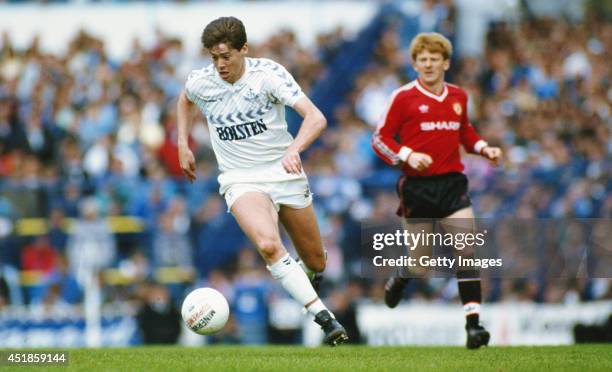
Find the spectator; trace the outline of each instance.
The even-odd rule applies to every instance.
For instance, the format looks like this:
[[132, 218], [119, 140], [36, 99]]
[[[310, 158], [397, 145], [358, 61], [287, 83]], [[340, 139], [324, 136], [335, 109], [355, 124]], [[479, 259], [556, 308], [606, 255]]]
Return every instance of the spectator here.
[[8, 284], [5, 279], [1, 276], [0, 277], [0, 310], [1, 310], [10, 303], [10, 294]]
[[192, 248], [189, 240], [187, 234], [190, 222], [186, 210], [186, 206], [183, 198], [175, 198], [170, 203], [166, 211], [161, 214], [159, 218], [159, 227], [155, 234], [153, 244], [153, 253], [155, 266], [159, 267], [170, 266], [193, 267], [193, 257]]
[[48, 297], [49, 292], [57, 291], [57, 296], [63, 303], [75, 305], [81, 302], [82, 298], [82, 290], [75, 277], [70, 273], [68, 263], [65, 257], [60, 254], [57, 258], [57, 262], [56, 269], [49, 278], [46, 290], [47, 294], [45, 297]]
[[181, 316], [171, 300], [169, 292], [164, 286], [153, 284], [145, 287], [144, 298], [144, 303], [137, 316], [138, 324], [144, 344], [175, 344], [179, 337], [181, 330]]
[[116, 254], [115, 238], [112, 234], [109, 226], [105, 220], [99, 215], [99, 207], [98, 202], [94, 199], [90, 198], [82, 201], [81, 206], [81, 214], [82, 218], [74, 222], [69, 235], [67, 251], [72, 273], [76, 276], [77, 281], [83, 286], [87, 281], [89, 276], [101, 269], [111, 266], [114, 262]]
[[39, 271], [45, 274], [49, 274], [57, 269], [58, 254], [55, 248], [50, 243], [48, 236], [39, 236], [34, 239], [32, 243], [26, 246], [22, 249], [21, 264], [22, 270]]

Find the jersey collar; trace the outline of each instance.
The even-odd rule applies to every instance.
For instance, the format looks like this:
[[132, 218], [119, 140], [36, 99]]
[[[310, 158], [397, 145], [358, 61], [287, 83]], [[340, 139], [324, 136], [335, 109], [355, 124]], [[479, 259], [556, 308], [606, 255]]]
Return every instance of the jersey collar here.
[[448, 94], [448, 90], [447, 85], [445, 82], [444, 85], [443, 90], [441, 94], [437, 95], [423, 86], [418, 78], [416, 80], [416, 86], [419, 91], [423, 94], [439, 102], [443, 102], [447, 96]]

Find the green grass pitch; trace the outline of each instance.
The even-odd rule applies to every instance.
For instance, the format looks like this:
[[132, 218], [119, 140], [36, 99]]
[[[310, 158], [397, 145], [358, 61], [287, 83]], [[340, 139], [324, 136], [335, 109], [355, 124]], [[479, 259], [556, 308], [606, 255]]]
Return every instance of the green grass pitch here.
[[[577, 346], [532, 347], [490, 347], [477, 350], [469, 350], [458, 347], [384, 347], [350, 346], [309, 348], [294, 346], [265, 346], [257, 347], [235, 346], [210, 346], [194, 348], [180, 347], [147, 347], [95, 349], [69, 349], [69, 365], [53, 368], [46, 367], [45, 370], [92, 371], [104, 370], [113, 371], [254, 371], [432, 371], [517, 371], [612, 371], [612, 345], [581, 345]], [[19, 371], [32, 370], [41, 370], [40, 367], [24, 368], [20, 366]]]

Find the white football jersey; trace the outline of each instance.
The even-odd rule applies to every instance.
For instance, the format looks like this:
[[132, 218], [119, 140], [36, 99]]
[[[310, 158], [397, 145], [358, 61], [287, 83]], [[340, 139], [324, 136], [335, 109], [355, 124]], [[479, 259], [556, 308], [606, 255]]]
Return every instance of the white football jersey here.
[[271, 60], [263, 58], [245, 58], [245, 74], [232, 85], [221, 78], [212, 64], [202, 69], [191, 71], [185, 86], [186, 94], [189, 100], [198, 106], [207, 119], [213, 148], [221, 172], [243, 169], [251, 169], [260, 165], [280, 160], [293, 139], [287, 128], [285, 117], [285, 106], [292, 106], [305, 95], [290, 73], [281, 65]]

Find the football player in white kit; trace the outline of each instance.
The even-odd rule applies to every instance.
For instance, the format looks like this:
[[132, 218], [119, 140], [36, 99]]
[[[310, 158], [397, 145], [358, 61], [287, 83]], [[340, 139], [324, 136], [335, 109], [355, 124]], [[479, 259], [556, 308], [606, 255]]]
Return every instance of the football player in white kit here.
[[[220, 170], [220, 192], [225, 198], [229, 210], [265, 261], [269, 270], [294, 299], [301, 303], [325, 332], [324, 342], [333, 346], [348, 340], [346, 332], [319, 298], [311, 282], [325, 268], [326, 260], [306, 175], [303, 170], [300, 155], [326, 128], [326, 118], [305, 94], [284, 67], [268, 58], [247, 58], [248, 47], [245, 29], [241, 21], [233, 17], [223, 17], [210, 22], [203, 31], [201, 41], [212, 57], [213, 64], [202, 69], [192, 71], [177, 102], [179, 164], [190, 181], [195, 179], [195, 159], [188, 145], [188, 136], [191, 124], [189, 118], [190, 108], [194, 103], [206, 117], [213, 147]], [[290, 106], [304, 118], [297, 136], [293, 139], [287, 129], [284, 106]], [[282, 243], [278, 225], [279, 219], [290, 236], [301, 259], [299, 263], [290, 256]]]

